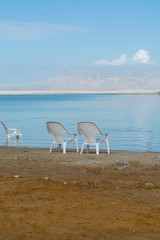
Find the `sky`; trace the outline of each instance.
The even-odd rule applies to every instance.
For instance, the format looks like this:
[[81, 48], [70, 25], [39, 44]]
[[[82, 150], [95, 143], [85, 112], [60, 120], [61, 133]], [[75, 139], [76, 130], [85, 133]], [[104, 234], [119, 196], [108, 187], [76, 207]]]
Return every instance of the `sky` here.
[[29, 0], [25, 1], [19, 0], [0, 0], [0, 91], [5, 90], [54, 90], [58, 91], [67, 90], [107, 90], [160, 89], [160, 0], [80, 0]]

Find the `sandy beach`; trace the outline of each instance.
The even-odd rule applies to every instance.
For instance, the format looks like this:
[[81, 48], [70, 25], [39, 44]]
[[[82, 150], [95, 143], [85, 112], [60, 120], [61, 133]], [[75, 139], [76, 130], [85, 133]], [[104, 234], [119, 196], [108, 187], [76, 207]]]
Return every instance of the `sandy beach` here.
[[56, 240], [65, 239], [88, 239], [143, 240], [160, 240], [160, 153], [116, 151], [111, 151], [110, 155], [102, 151], [98, 157], [93, 150], [88, 154], [84, 153], [83, 155], [78, 154], [73, 150], [68, 150], [66, 155], [62, 154], [58, 149], [49, 154], [47, 149], [18, 147], [6, 147], [0, 146], [0, 179], [1, 183], [0, 208], [0, 240], [21, 239], [52, 239]]

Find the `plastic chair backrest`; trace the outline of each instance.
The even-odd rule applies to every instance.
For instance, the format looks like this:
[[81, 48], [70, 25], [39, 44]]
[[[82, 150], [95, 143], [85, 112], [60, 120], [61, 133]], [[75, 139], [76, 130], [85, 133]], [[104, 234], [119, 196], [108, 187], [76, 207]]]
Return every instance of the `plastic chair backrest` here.
[[61, 123], [57, 122], [47, 122], [46, 125], [48, 132], [49, 133], [53, 135], [55, 142], [63, 142], [63, 135], [64, 133], [68, 133], [66, 129], [65, 129]]
[[98, 127], [92, 122], [79, 122], [78, 125], [78, 133], [83, 135], [85, 139], [85, 142], [90, 143], [95, 143], [95, 137], [97, 133], [98, 133], [102, 134], [101, 133]]
[[4, 124], [5, 123], [1, 121], [2, 124], [7, 134], [8, 134], [8, 127]]

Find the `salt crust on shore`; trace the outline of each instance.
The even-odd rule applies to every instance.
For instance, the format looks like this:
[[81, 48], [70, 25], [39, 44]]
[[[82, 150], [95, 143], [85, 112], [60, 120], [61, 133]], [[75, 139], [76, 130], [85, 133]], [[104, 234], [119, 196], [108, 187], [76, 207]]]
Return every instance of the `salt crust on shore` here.
[[0, 95], [39, 95], [62, 94], [158, 94], [159, 92], [159, 90], [123, 90], [119, 91], [0, 91]]

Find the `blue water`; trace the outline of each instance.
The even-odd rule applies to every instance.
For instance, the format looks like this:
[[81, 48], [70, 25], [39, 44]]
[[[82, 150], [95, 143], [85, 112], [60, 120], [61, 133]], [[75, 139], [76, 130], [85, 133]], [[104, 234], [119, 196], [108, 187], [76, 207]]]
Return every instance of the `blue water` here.
[[[45, 125], [47, 121], [59, 121], [71, 132], [77, 132], [77, 123], [80, 121], [92, 121], [96, 123], [102, 132], [106, 132], [109, 134], [110, 148], [112, 150], [148, 151], [160, 151], [160, 96], [156, 95], [93, 95], [87, 95], [83, 94], [81, 95], [14, 95], [0, 96], [0, 120], [5, 122], [10, 128], [19, 128], [23, 134], [22, 141], [17, 141], [13, 139], [6, 143], [5, 132], [1, 124], [0, 127], [0, 145], [36, 147], [50, 147], [52, 140], [52, 136], [47, 133]], [[83, 140], [82, 136], [78, 136], [79, 144], [80, 148]], [[68, 147], [74, 147], [73, 142]], [[100, 147], [102, 148], [106, 148], [105, 144]]]

